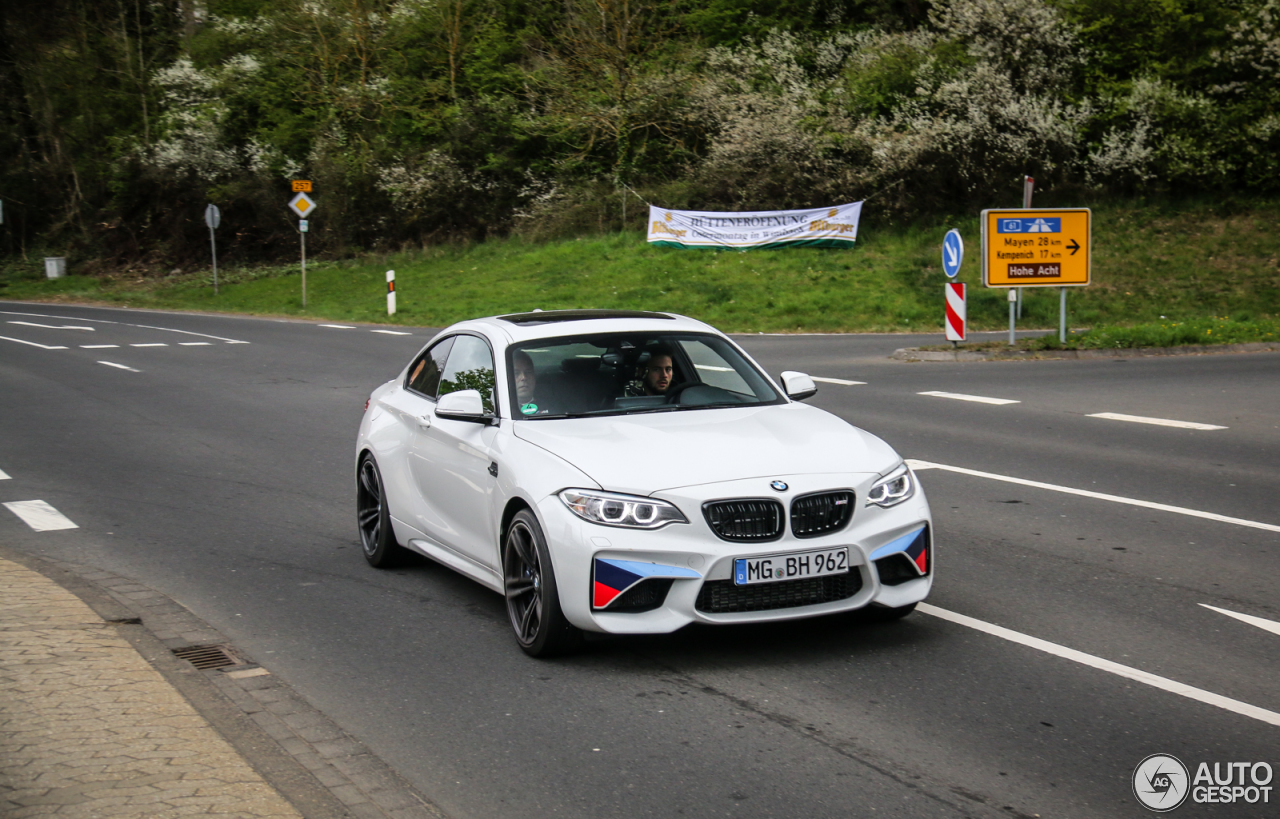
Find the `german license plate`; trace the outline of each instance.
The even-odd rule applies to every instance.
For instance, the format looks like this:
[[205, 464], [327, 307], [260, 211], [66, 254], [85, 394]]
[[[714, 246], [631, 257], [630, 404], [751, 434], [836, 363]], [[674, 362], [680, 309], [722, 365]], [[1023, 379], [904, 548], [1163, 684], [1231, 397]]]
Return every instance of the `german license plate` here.
[[849, 570], [848, 548], [734, 559], [734, 581], [737, 586], [825, 576], [844, 573]]

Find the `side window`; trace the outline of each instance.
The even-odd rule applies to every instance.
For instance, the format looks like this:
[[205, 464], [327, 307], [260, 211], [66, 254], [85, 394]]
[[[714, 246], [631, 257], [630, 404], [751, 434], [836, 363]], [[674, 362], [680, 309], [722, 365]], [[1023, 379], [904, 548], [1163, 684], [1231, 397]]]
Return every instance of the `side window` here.
[[435, 398], [447, 357], [457, 337], [449, 337], [434, 345], [420, 356], [410, 367], [407, 382], [408, 388], [429, 398]]
[[495, 375], [492, 354], [487, 344], [477, 336], [461, 335], [456, 338], [439, 382], [439, 396], [457, 391], [473, 389], [480, 391], [486, 412], [494, 412]]
[[716, 350], [700, 340], [682, 340], [680, 344], [694, 364], [699, 380], [703, 383], [745, 395], [754, 395], [753, 391], [741, 374]]

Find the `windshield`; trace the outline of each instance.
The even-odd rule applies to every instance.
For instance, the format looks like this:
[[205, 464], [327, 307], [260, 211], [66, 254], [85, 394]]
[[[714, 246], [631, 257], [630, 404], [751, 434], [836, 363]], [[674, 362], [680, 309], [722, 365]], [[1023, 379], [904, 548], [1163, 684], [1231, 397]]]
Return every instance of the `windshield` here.
[[623, 333], [546, 339], [508, 347], [509, 392], [513, 418], [532, 420], [600, 415], [659, 412], [783, 403], [784, 399], [771, 387], [766, 378], [730, 343], [715, 335], [690, 333]]

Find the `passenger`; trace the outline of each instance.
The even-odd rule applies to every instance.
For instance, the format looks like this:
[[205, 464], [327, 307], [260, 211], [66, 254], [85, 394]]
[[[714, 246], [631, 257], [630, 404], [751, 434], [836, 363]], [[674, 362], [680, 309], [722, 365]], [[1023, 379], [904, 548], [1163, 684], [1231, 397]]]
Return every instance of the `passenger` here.
[[523, 351], [516, 350], [513, 354], [514, 380], [515, 384], [518, 410], [523, 416], [545, 415], [550, 412], [544, 401], [540, 403], [537, 393], [537, 376], [535, 367], [531, 357]]

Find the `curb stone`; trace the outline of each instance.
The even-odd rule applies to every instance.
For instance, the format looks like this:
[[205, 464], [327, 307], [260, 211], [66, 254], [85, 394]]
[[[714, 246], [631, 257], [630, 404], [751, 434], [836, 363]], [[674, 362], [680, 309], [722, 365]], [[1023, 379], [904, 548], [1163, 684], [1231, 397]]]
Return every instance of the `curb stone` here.
[[1262, 343], [1182, 346], [1178, 347], [1026, 351], [982, 351], [958, 349], [953, 351], [924, 351], [914, 347], [897, 349], [889, 358], [909, 362], [930, 361], [947, 361], [1046, 360], [1063, 359], [1067, 360], [1197, 355], [1280, 351], [1280, 343]]
[[0, 545], [0, 555], [41, 574], [82, 600], [137, 650], [251, 766], [308, 819], [446, 819], [446, 815], [408, 784], [388, 765], [266, 669], [232, 647], [239, 664], [223, 669], [200, 670], [173, 654], [174, 649], [206, 644], [229, 645], [226, 637], [170, 598], [127, 578], [87, 566], [35, 556]]

